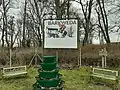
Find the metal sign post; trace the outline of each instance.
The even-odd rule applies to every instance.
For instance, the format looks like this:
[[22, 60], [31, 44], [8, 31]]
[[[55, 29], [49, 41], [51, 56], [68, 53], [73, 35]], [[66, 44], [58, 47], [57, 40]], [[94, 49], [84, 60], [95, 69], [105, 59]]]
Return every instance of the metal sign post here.
[[56, 50], [56, 58], [58, 64], [58, 56], [59, 58], [58, 50]]
[[82, 61], [81, 54], [81, 47], [79, 51], [80, 51], [80, 66], [80, 68], [82, 63], [81, 62], [82, 62], [81, 59]]
[[81, 47], [79, 47], [78, 52], [78, 67], [81, 67]]

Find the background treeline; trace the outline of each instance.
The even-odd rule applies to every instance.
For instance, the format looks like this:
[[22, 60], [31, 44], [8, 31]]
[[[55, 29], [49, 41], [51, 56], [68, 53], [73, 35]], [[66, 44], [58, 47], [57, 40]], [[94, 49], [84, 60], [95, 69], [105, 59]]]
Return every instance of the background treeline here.
[[[43, 38], [42, 38], [44, 27], [43, 23], [44, 19], [65, 19], [76, 18], [78, 21], [79, 38], [78, 43], [80, 43], [82, 47], [82, 65], [98, 65], [99, 61], [101, 65], [101, 59], [98, 54], [98, 51], [102, 49], [100, 48], [106, 47], [108, 51], [108, 55], [107, 62], [109, 66], [119, 66], [119, 55], [119, 46], [120, 46], [118, 42], [118, 44], [109, 44], [111, 43], [111, 39], [110, 34], [115, 32], [117, 36], [118, 34], [118, 41], [119, 43], [120, 20], [120, 12], [119, 14], [120, 8], [120, 4], [119, 0], [4, 0], [0, 0], [0, 47], [1, 45], [0, 54], [0, 61], [1, 65], [5, 65], [10, 63], [8, 62], [9, 58], [9, 53], [8, 48], [12, 48], [13, 50], [12, 55], [13, 64], [28, 64], [35, 53], [34, 50], [37, 47], [39, 55], [41, 55], [42, 45]], [[71, 63], [77, 66], [78, 50], [74, 50], [68, 49], [60, 50], [59, 48], [59, 58], [60, 63]], [[45, 49], [45, 55], [54, 55], [56, 50], [52, 49]], [[108, 43], [105, 45], [92, 45], [93, 41], [93, 39], [97, 39], [99, 40], [101, 44]], [[15, 9], [18, 11], [18, 14], [11, 14], [9, 13], [13, 13]]]
[[[120, 6], [120, 2], [117, 0], [68, 0], [20, 0], [1, 0], [2, 2], [1, 6], [0, 7], [0, 28], [1, 36], [0, 34], [1, 40], [1, 46], [4, 47], [12, 47], [17, 45], [19, 47], [26, 47], [35, 46], [35, 43], [37, 43], [37, 46], [41, 46], [42, 42], [43, 28], [43, 20], [46, 19], [66, 19], [75, 18], [78, 20], [79, 34], [79, 42], [81, 42], [83, 46], [84, 45], [88, 44], [92, 44], [93, 39], [99, 39], [100, 43], [110, 43], [111, 41], [110, 33], [114, 33], [117, 32], [118, 38], [118, 42], [119, 40], [119, 31], [120, 25], [119, 21], [120, 13], [119, 15]], [[11, 12], [15, 12], [16, 9], [17, 13], [18, 14], [12, 13], [14, 14], [10, 14]]]

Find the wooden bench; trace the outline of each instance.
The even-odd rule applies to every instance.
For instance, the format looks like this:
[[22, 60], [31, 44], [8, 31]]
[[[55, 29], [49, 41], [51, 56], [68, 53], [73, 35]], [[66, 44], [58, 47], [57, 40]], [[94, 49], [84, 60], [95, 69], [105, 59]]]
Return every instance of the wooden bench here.
[[6, 77], [16, 76], [23, 75], [27, 74], [26, 67], [27, 66], [17, 66], [19, 67], [15, 67], [3, 68], [3, 76]]
[[[118, 71], [105, 69], [97, 68], [93, 68], [91, 73], [90, 76], [90, 81], [93, 80], [91, 81], [95, 84], [100, 84], [101, 83], [110, 87], [114, 89], [112, 90], [118, 90], [119, 80], [118, 79], [118, 75], [119, 77]], [[105, 79], [105, 80], [104, 81], [104, 79]], [[97, 81], [96, 82], [96, 80], [97, 80]]]
[[94, 68], [93, 69], [91, 76], [101, 78], [112, 80], [117, 80], [118, 78], [118, 71], [110, 70], [106, 69]]

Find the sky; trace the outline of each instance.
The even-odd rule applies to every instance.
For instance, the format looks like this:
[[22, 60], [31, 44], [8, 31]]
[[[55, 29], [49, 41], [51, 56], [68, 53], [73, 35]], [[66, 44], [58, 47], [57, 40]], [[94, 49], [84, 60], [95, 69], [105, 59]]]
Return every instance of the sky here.
[[[117, 33], [112, 33], [108, 34], [110, 35], [110, 37], [111, 42], [120, 42], [120, 32], [115, 32]], [[113, 25], [114, 22], [117, 21], [116, 15], [113, 14], [110, 18], [109, 16], [108, 18], [110, 25]], [[80, 8], [82, 7], [78, 4], [79, 3], [73, 2], [73, 3], [73, 7], [77, 9]], [[93, 42], [95, 44], [99, 44], [99, 39], [94, 39]], [[109, 7], [108, 9], [110, 9]], [[94, 15], [93, 14], [93, 16], [94, 16]]]
[[15, 18], [16, 19], [20, 18], [20, 13], [18, 13], [22, 10], [20, 9], [23, 8], [24, 4], [24, 0], [12, 0], [12, 1], [14, 5], [13, 4], [14, 8], [9, 9], [9, 13], [8, 11], [9, 15], [13, 15]]
[[[24, 0], [14, 0], [14, 1], [12, 0], [14, 4], [14, 6], [15, 8], [11, 8], [8, 13], [9, 13], [9, 15], [13, 15], [15, 17], [15, 19], [17, 19], [20, 18], [20, 14], [19, 13], [20, 12], [20, 8], [22, 8], [24, 4]], [[110, 39], [111, 39], [111, 42], [117, 42], [120, 41], [119, 31], [118, 33], [110, 33]], [[77, 8], [80, 8], [80, 5], [78, 4], [79, 3], [73, 2], [73, 4], [72, 4], [77, 9]], [[94, 44], [99, 44], [99, 40], [98, 39], [95, 39], [93, 41]], [[15, 1], [15, 2], [14, 2]], [[16, 1], [17, 1], [17, 2]]]

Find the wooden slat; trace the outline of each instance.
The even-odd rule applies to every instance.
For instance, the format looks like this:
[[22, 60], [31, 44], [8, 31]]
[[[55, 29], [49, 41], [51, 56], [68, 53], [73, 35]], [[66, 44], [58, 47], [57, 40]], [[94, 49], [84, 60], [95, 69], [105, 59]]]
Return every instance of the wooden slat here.
[[105, 69], [95, 68], [93, 68], [93, 71], [96, 70], [108, 71], [112, 72], [113, 74], [113, 72], [117, 73], [118, 71]]
[[14, 67], [4, 68], [2, 69], [7, 69], [18, 68], [23, 68], [21, 67], [26, 68], [26, 66], [17, 66], [19, 67]]
[[[95, 76], [95, 77], [104, 78], [104, 79], [116, 80], [118, 75], [118, 71], [114, 71], [114, 70], [108, 70], [108, 69], [93, 68], [93, 74], [91, 76]], [[103, 73], [100, 73], [101, 71], [103, 71]], [[112, 75], [110, 75], [110, 72]], [[98, 72], [96, 72], [97, 70]], [[100, 72], [99, 72], [100, 71]], [[108, 73], [107, 73], [108, 72]]]
[[26, 67], [27, 66], [17, 66], [19, 67], [15, 67], [3, 68], [3, 76], [14, 76], [27, 74]]
[[108, 79], [112, 80], [116, 80], [118, 78], [114, 77], [109, 77], [104, 75], [100, 75], [92, 74], [92, 76], [100, 78]]
[[16, 72], [12, 73], [4, 74], [3, 76], [7, 77], [11, 76], [24, 75], [28, 73], [26, 72]]

